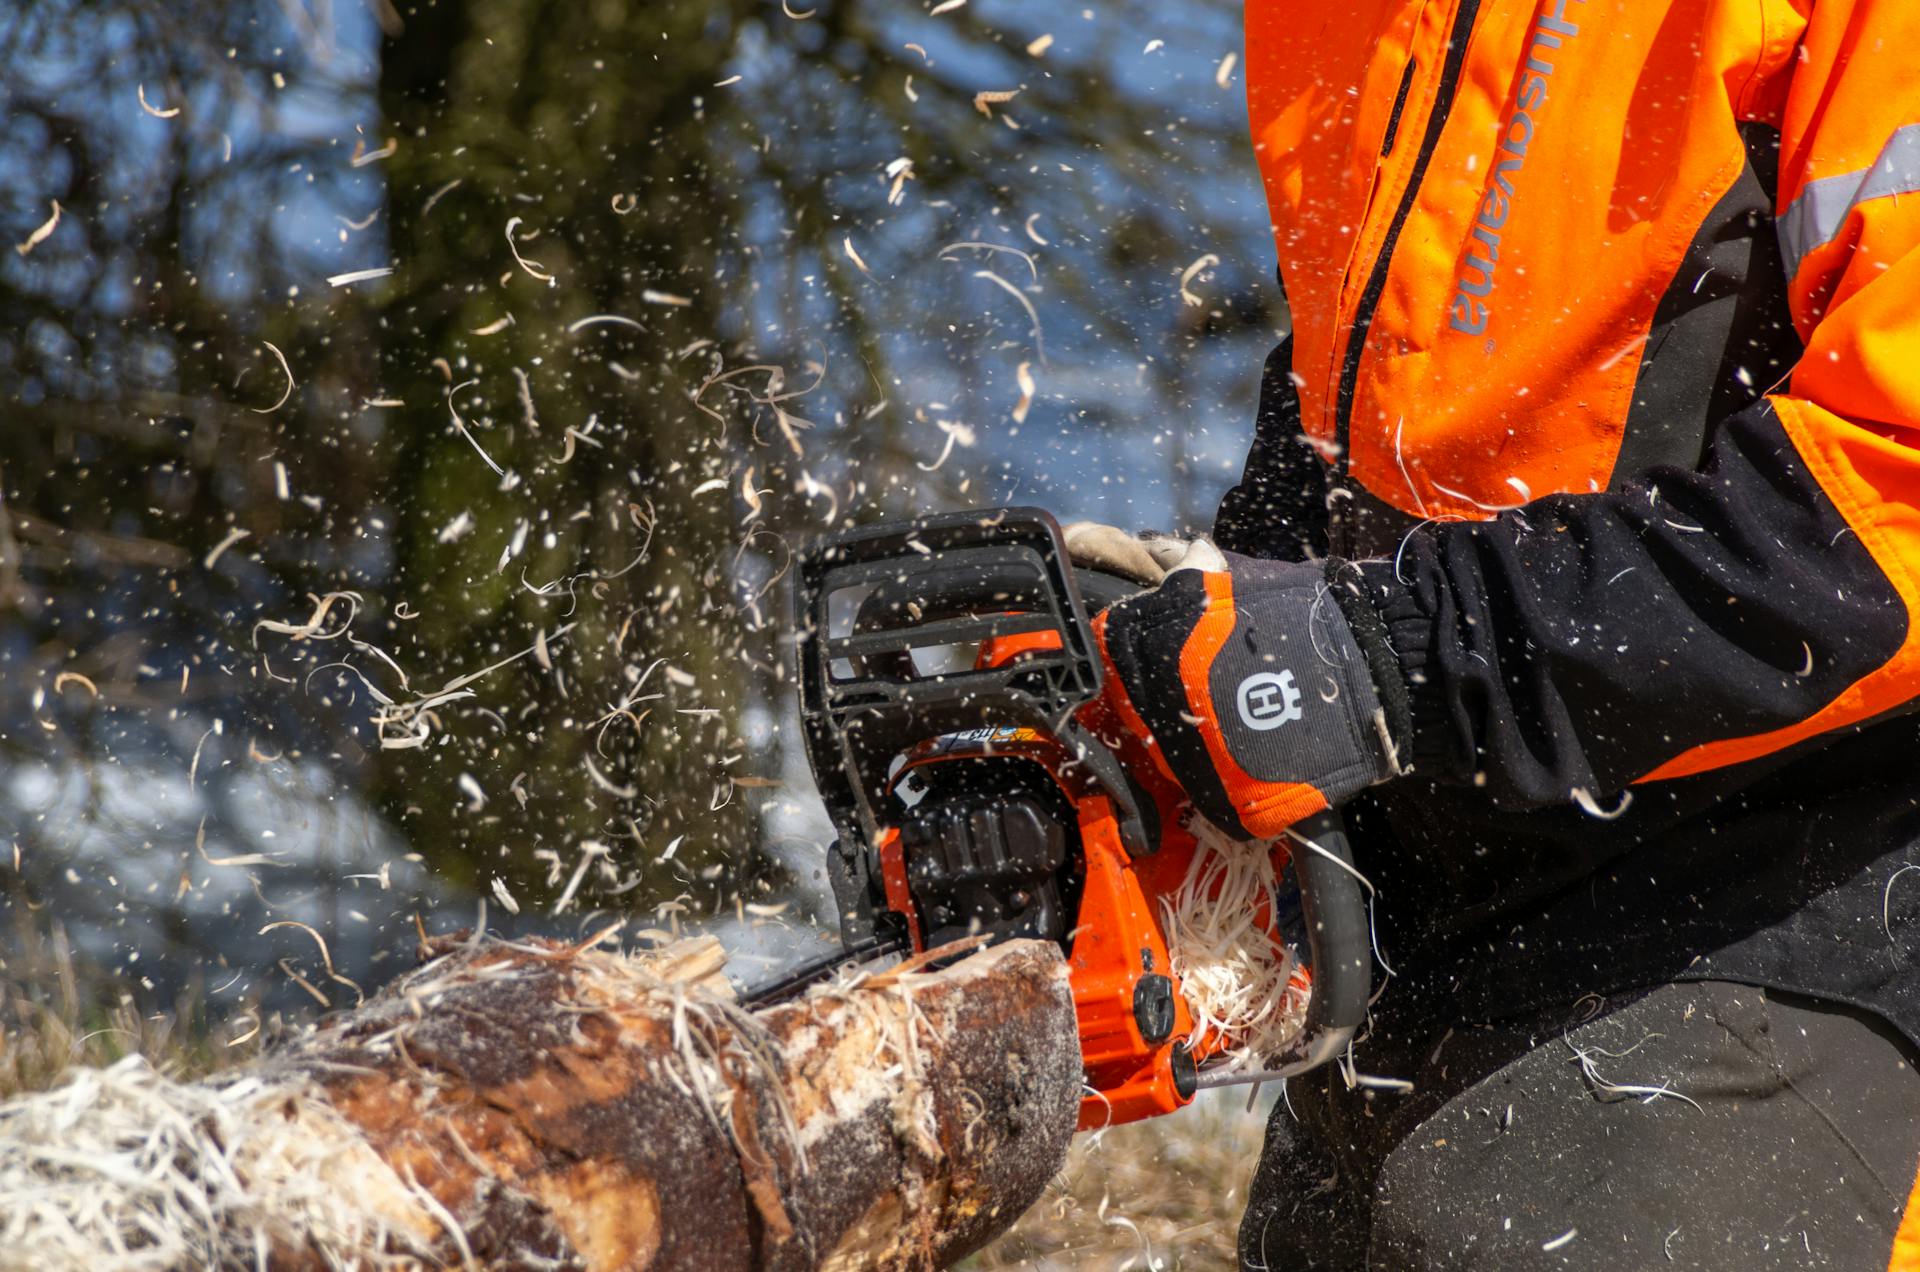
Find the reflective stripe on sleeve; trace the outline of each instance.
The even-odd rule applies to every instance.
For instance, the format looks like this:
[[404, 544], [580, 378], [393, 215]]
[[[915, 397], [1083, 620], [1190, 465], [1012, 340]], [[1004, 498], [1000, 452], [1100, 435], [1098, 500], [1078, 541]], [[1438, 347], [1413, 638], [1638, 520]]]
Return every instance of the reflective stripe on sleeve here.
[[1867, 168], [1809, 181], [1787, 209], [1777, 219], [1777, 229], [1789, 281], [1796, 277], [1803, 257], [1835, 237], [1853, 208], [1873, 200], [1920, 191], [1920, 123], [1896, 129], [1873, 164]]

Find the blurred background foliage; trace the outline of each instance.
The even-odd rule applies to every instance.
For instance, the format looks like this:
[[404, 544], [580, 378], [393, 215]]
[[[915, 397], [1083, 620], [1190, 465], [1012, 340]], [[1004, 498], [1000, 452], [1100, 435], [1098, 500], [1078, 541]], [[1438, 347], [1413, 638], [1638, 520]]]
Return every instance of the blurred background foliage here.
[[1226, 0], [791, 0], [15, 0], [0, 16], [0, 245], [0, 358], [0, 899], [22, 940], [58, 925], [84, 957], [162, 1003], [191, 981], [237, 1030], [288, 995], [347, 1002], [428, 926], [472, 924], [577, 933], [626, 915], [639, 927], [720, 920], [747, 973], [806, 945], [825, 836], [793, 727], [786, 569], [803, 536], [855, 520], [1012, 501], [1139, 526], [1203, 529], [1246, 448], [1260, 361], [1283, 323], [1243, 112], [1237, 6]]

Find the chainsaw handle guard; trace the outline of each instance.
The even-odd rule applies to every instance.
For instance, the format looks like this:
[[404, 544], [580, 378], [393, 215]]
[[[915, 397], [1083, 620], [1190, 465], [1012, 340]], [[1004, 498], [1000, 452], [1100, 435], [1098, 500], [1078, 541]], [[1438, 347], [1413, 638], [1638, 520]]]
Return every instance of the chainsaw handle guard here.
[[[865, 526], [813, 540], [799, 557], [798, 659], [807, 756], [840, 839], [830, 865], [843, 931], [850, 942], [873, 938], [877, 887], [859, 845], [879, 843], [895, 757], [931, 737], [982, 729], [1031, 728], [1061, 739], [1114, 804], [1123, 840], [1132, 852], [1150, 853], [1158, 841], [1119, 762], [1073, 721], [1074, 712], [1100, 692], [1102, 670], [1089, 616], [1057, 522], [1041, 509], [1015, 507], [937, 515], [908, 522]], [[922, 670], [914, 654], [1009, 636], [1052, 633], [1053, 643], [1015, 665]], [[865, 593], [853, 614], [836, 616], [835, 597]]]

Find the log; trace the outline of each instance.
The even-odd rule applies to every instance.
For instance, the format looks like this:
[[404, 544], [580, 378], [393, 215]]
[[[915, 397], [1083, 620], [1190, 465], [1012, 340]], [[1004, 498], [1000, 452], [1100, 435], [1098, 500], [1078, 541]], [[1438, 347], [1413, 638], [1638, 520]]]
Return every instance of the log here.
[[730, 999], [716, 942], [684, 942], [625, 956], [597, 948], [451, 938], [432, 945], [429, 961], [372, 999], [257, 1064], [196, 1085], [168, 1081], [136, 1060], [78, 1074], [63, 1088], [0, 1106], [0, 1266], [24, 1252], [35, 1266], [612, 1269], [924, 1269], [955, 1262], [1007, 1228], [1060, 1170], [1074, 1126], [1082, 1076], [1066, 967], [1055, 946], [1019, 941], [981, 950], [938, 972], [904, 967], [819, 990], [796, 1002], [749, 1013]]

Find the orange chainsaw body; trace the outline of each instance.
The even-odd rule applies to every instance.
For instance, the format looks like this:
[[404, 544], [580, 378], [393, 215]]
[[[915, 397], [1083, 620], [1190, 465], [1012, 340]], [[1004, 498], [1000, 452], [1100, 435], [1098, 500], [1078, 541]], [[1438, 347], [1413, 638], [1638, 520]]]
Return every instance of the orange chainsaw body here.
[[[908, 754], [895, 782], [915, 770], [943, 764], [1024, 763], [1042, 768], [1064, 793], [1076, 819], [1080, 889], [1067, 944], [1086, 1086], [1078, 1121], [1083, 1131], [1172, 1112], [1193, 1100], [1200, 1069], [1230, 1051], [1238, 1040], [1215, 1031], [1195, 1041], [1192, 1018], [1169, 952], [1162, 905], [1184, 884], [1199, 845], [1186, 826], [1190, 811], [1175, 791], [1149, 776], [1142, 785], [1157, 786], [1155, 806], [1174, 812], [1160, 821], [1157, 852], [1136, 857], [1124, 847], [1112, 801], [1056, 739], [1026, 727], [976, 730], [929, 740]], [[904, 918], [916, 952], [924, 949], [925, 937], [911, 890], [899, 831], [887, 829], [877, 848], [888, 907]], [[1002, 666], [1050, 645], [1029, 639], [984, 643], [978, 657], [981, 666]], [[1286, 867], [1287, 849], [1274, 847], [1276, 878]], [[1273, 923], [1270, 904], [1254, 920], [1263, 928]]]

